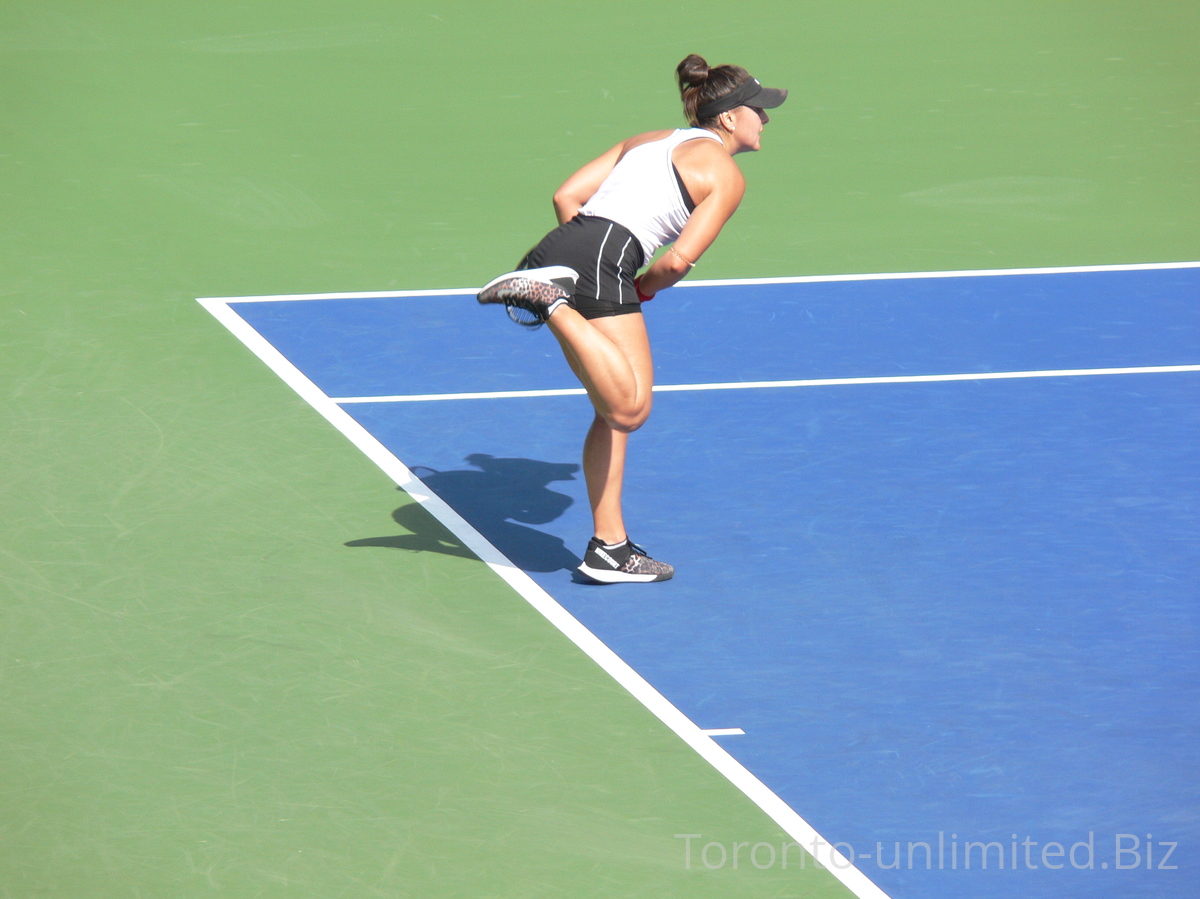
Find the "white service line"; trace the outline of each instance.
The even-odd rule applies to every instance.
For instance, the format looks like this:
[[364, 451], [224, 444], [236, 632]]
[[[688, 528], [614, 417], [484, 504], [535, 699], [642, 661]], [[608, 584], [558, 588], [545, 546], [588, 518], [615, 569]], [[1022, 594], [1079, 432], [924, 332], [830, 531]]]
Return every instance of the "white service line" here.
[[444, 394], [396, 395], [349, 397], [340, 397], [332, 398], [333, 402], [344, 405], [368, 403], [410, 402], [474, 399], [522, 398], [586, 395], [584, 388], [563, 388], [557, 389], [458, 393]]
[[530, 576], [513, 564], [333, 400], [326, 395], [228, 305], [227, 299], [205, 298], [198, 301], [287, 384], [450, 531], [559, 630], [777, 823], [791, 838], [807, 850], [859, 899], [890, 899], [886, 894], [771, 790], [728, 753], [537, 584]]
[[[1200, 364], [1186, 365], [1023, 371], [962, 373], [931, 375], [893, 376], [709, 383], [664, 385], [654, 385], [653, 392], [676, 392], [884, 384], [926, 383], [1016, 379], [1200, 372]], [[439, 394], [392, 395], [332, 398], [333, 403], [342, 404], [413, 402], [449, 400], [521, 398], [585, 395], [583, 388]]]
[[717, 728], [713, 729], [703, 729], [702, 733], [708, 736], [722, 736], [745, 735], [745, 731], [740, 728]]

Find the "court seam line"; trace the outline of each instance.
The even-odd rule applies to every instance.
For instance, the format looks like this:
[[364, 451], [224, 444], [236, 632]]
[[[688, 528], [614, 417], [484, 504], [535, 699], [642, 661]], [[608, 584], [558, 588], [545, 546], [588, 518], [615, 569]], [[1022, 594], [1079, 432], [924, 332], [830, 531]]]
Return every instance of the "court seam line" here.
[[[726, 390], [894, 384], [927, 383], [1066, 377], [1075, 377], [1200, 372], [1200, 364], [1183, 365], [1105, 368], [963, 373], [934, 375], [889, 376], [840, 378], [655, 385], [652, 389], [655, 393]], [[543, 390], [472, 392], [445, 394], [389, 395], [330, 398], [339, 405], [481, 399], [531, 398], [586, 395], [584, 388], [557, 388]]]
[[774, 821], [859, 899], [892, 899], [885, 892], [817, 832], [808, 822], [723, 748], [567, 610], [524, 571], [515, 565], [424, 483], [406, 465], [328, 396], [221, 298], [198, 298], [198, 302], [268, 367], [402, 489], [431, 514], [567, 638]]
[[[995, 277], [1021, 275], [1091, 273], [1135, 271], [1174, 270], [1200, 268], [1200, 260], [1159, 263], [1137, 263], [1055, 267], [940, 271], [797, 276], [763, 278], [680, 281], [675, 287], [751, 286], [760, 285], [806, 283], [827, 283], [884, 280], [924, 279], [966, 277]], [[200, 302], [218, 301], [230, 303], [250, 303], [345, 299], [372, 299], [475, 295], [480, 288], [425, 289], [360, 292], [312, 293], [198, 298]]]

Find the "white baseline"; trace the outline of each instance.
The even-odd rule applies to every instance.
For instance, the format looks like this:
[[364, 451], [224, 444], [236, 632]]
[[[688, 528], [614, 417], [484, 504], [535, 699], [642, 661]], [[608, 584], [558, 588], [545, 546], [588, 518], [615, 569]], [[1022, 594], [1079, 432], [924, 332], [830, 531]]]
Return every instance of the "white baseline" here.
[[[692, 280], [682, 281], [674, 286], [682, 288], [698, 287], [803, 283], [825, 283], [858, 281], [1029, 275], [1095, 273], [1106, 272], [1166, 270], [1200, 268], [1200, 261], [1173, 262], [982, 270], [957, 270], [898, 273], [877, 273], [799, 276], [743, 279]], [[475, 295], [480, 288], [427, 289], [425, 290], [398, 290], [365, 292], [311, 293], [208, 298], [199, 298], [199, 302], [242, 303], [303, 301], [309, 300], [418, 298]]]

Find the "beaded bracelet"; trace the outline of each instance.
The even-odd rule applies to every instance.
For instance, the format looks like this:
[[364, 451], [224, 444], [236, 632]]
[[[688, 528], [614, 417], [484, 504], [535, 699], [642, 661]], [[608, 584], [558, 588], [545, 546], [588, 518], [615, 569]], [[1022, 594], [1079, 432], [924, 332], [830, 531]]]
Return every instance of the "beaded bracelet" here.
[[692, 261], [690, 261], [685, 257], [671, 244], [668, 248], [668, 252], [673, 254], [687, 265], [689, 269], [693, 268], [696, 263]]

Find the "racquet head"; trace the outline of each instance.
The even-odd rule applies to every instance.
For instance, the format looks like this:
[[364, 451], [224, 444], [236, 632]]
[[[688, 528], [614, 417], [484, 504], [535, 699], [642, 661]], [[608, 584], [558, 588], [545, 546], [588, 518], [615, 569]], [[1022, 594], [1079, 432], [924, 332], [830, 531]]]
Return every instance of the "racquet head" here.
[[543, 324], [543, 319], [535, 312], [517, 305], [510, 301], [506, 301], [505, 306], [507, 313], [511, 320], [521, 325], [532, 329], [539, 327]]

